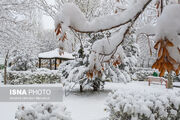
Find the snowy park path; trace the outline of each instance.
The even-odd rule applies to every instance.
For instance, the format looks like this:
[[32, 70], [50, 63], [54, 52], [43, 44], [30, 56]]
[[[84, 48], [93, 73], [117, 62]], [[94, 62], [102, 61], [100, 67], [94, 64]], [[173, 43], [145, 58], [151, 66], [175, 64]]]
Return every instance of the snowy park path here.
[[107, 114], [104, 110], [106, 106], [105, 105], [106, 98], [109, 92], [110, 91], [103, 91], [99, 92], [94, 92], [82, 93], [72, 94], [67, 97], [64, 98], [64, 102], [67, 108], [71, 113], [73, 120], [105, 120], [106, 116], [107, 118]]

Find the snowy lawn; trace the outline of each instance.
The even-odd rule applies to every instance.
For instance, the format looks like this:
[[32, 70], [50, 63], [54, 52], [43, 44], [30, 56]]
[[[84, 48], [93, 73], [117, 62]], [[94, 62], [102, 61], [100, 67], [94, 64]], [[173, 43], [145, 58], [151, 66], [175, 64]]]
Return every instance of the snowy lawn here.
[[[105, 120], [108, 115], [104, 110], [106, 106], [106, 100], [109, 92], [113, 90], [120, 89], [122, 88], [120, 87], [127, 87], [130, 89], [134, 86], [140, 86], [147, 89], [150, 87], [152, 88], [166, 90], [165, 85], [161, 85], [153, 84], [150, 86], [148, 86], [148, 82], [132, 82], [127, 84], [117, 83], [107, 83], [105, 84], [105, 88], [103, 91], [95, 92], [88, 91], [83, 93], [78, 92], [74, 92], [69, 95], [69, 96], [66, 97], [65, 96], [63, 101], [69, 112], [71, 112], [72, 120]], [[20, 103], [0, 103], [0, 107], [1, 119], [4, 120], [13, 120], [15, 115], [15, 113], [19, 104], [22, 104]], [[179, 88], [174, 88], [175, 91], [180, 90]], [[25, 105], [30, 105], [30, 103], [22, 103]]]

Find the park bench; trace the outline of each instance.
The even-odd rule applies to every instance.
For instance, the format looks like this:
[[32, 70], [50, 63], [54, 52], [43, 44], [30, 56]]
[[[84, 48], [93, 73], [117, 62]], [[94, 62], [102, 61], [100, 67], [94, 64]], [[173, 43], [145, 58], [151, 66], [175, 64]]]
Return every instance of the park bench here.
[[161, 84], [161, 86], [164, 81], [167, 89], [167, 79], [166, 79], [162, 77], [148, 76], [148, 81], [149, 87], [151, 83], [154, 82], [160, 82]]

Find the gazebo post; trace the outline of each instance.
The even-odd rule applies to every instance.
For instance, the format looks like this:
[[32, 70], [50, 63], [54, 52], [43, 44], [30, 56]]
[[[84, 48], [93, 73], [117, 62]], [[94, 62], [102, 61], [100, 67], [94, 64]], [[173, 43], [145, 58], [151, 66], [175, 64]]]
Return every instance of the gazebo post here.
[[51, 58], [49, 59], [50, 61], [50, 70], [52, 70], [52, 65]]
[[60, 63], [61, 65], [61, 59], [59, 59]]
[[57, 64], [57, 59], [55, 57], [55, 71], [57, 68], [56, 69]]
[[39, 68], [41, 68], [41, 58], [39, 58]]

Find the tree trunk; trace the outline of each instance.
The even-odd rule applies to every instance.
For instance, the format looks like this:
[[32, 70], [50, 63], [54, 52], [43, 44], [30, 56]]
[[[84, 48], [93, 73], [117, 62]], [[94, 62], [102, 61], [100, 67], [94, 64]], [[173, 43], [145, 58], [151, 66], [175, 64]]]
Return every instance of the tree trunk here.
[[39, 68], [41, 68], [41, 58], [39, 58]]
[[6, 86], [7, 82], [7, 69], [8, 61], [8, 57], [9, 51], [8, 51], [5, 58], [4, 69], [4, 83]]
[[80, 92], [83, 92], [83, 88], [81, 84], [80, 87]]
[[98, 91], [98, 87], [94, 86], [93, 89], [93, 91]]
[[55, 57], [55, 71], [57, 68], [56, 69], [57, 66], [57, 59]]
[[168, 89], [172, 89], [173, 87], [173, 79], [171, 75], [172, 75], [172, 71], [171, 70], [168, 74], [168, 78], [167, 87]]
[[52, 70], [52, 62], [51, 58], [49, 59], [50, 63], [50, 70]]
[[161, 0], [161, 12], [160, 10], [161, 14], [162, 14], [164, 6], [163, 3], [165, 1]]

